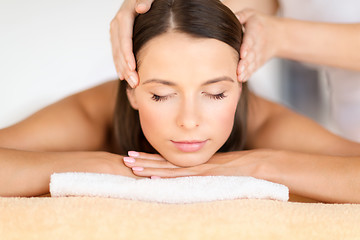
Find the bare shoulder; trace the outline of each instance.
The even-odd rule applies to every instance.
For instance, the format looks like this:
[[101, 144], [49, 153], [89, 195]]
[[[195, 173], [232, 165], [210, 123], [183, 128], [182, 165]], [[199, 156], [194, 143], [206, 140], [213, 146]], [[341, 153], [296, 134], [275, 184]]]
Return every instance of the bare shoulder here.
[[353, 156], [358, 156], [360, 153], [360, 143], [352, 142], [330, 132], [316, 122], [307, 117], [297, 113], [286, 107], [257, 96], [250, 93], [249, 100], [248, 122], [247, 137], [247, 148], [267, 148], [294, 151], [306, 153], [334, 155]]
[[108, 136], [111, 126], [117, 91], [118, 81], [110, 81], [72, 95], [46, 107], [35, 113], [24, 120], [0, 131], [0, 147], [26, 150], [43, 151], [61, 151], [84, 150], [101, 150], [106, 149], [108, 142]]
[[273, 102], [267, 100], [259, 96], [258, 96], [251, 92], [249, 92], [248, 105], [248, 135], [252, 135], [259, 131], [268, 120], [271, 115], [278, 111], [280, 111], [283, 107], [280, 105]]
[[118, 80], [113, 80], [83, 91], [77, 94], [77, 97], [79, 101], [88, 115], [88, 117], [102, 122], [105, 124], [111, 124], [114, 110], [117, 93], [118, 87]]

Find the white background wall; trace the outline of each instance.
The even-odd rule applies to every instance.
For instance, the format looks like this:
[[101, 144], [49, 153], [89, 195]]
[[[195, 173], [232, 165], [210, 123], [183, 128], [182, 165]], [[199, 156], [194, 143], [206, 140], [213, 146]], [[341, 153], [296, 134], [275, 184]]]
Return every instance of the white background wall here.
[[[19, 121], [37, 110], [70, 94], [108, 80], [116, 78], [116, 72], [112, 61], [111, 48], [109, 37], [109, 23], [121, 5], [122, 0], [110, 0], [104, 1], [96, 0], [0, 0], [0, 129]], [[252, 83], [258, 86], [255, 91], [277, 101], [277, 62], [273, 61], [255, 75]]]
[[122, 0], [95, 1], [91, 0], [64, 0], [60, 1], [52, 0], [0, 0], [0, 128], [18, 121], [39, 109], [69, 94], [99, 83], [116, 77], [116, 72], [112, 62], [111, 48], [109, 37], [109, 23], [121, 5]]

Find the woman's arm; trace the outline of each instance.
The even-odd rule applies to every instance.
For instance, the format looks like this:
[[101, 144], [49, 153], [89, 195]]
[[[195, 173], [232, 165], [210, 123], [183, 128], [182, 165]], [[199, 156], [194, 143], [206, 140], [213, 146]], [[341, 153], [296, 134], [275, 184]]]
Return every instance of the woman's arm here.
[[251, 150], [215, 154], [207, 163], [197, 166], [185, 168], [179, 168], [170, 164], [165, 159], [154, 161], [159, 156], [142, 153], [136, 157], [134, 163], [125, 163], [129, 168], [140, 167], [141, 171], [133, 171], [135, 175], [145, 177], [153, 176], [172, 177], [200, 175], [251, 176], [289, 186], [290, 194], [325, 202], [343, 202], [360, 203], [360, 179], [359, 175], [360, 169], [360, 144], [346, 140], [331, 133], [324, 129], [316, 123], [277, 104], [265, 100], [254, 95], [250, 95], [249, 106], [247, 147]]
[[360, 144], [342, 138], [326, 130], [315, 122], [292, 111], [280, 105], [268, 101], [251, 94], [249, 102], [249, 109], [248, 148], [265, 148], [273, 150], [267, 150], [263, 153], [254, 152], [252, 157], [250, 153], [249, 157], [261, 158], [255, 172], [256, 177], [283, 184], [289, 187], [292, 194], [303, 196], [309, 198], [327, 202], [353, 202], [360, 203], [360, 191], [358, 190], [360, 185]]
[[333, 155], [350, 156], [360, 156], [360, 144], [345, 139], [330, 132], [312, 120], [294, 112], [287, 108], [275, 103], [266, 100], [251, 93], [249, 99], [248, 128], [247, 148], [251, 149], [262, 148], [269, 148], [273, 149], [294, 151], [307, 153]]
[[76, 171], [87, 172], [97, 172], [118, 174], [135, 177], [122, 163], [122, 156], [102, 151], [110, 148], [109, 139], [118, 81], [112, 81], [71, 96], [43, 109], [21, 122], [0, 131], [0, 196], [33, 196], [48, 193], [49, 180], [51, 173], [58, 172]]
[[0, 147], [14, 149], [36, 151], [71, 151], [94, 150], [104, 150], [108, 148], [109, 129], [111, 129], [112, 119], [118, 83], [115, 81], [103, 84], [68, 97], [41, 110], [24, 120], [14, 125], [4, 129], [0, 129]]
[[130, 170], [124, 166], [122, 156], [105, 152], [87, 151], [65, 152], [37, 152], [0, 148], [0, 197], [38, 196], [49, 193], [49, 184], [51, 174], [65, 172], [87, 172], [100, 173], [117, 174], [130, 177], [136, 177]]
[[358, 190], [360, 185], [360, 144], [342, 138], [326, 130], [313, 121], [277, 104], [265, 100], [252, 94], [250, 98], [248, 145], [249, 148], [262, 148], [273, 149], [260, 152], [255, 151], [247, 156], [256, 159], [259, 164], [256, 167], [254, 173], [256, 177], [283, 184], [289, 187], [292, 194], [327, 202], [353, 202], [360, 203], [360, 191]]

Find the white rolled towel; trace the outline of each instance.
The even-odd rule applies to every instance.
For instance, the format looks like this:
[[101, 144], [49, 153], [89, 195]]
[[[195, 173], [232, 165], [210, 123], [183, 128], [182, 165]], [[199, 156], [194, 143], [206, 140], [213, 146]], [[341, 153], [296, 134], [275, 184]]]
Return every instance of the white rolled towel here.
[[289, 197], [289, 189], [283, 185], [251, 177], [237, 176], [197, 176], [173, 178], [149, 179], [151, 178], [136, 179], [117, 175], [90, 173], [66, 172], [68, 173], [55, 173], [51, 175], [50, 192], [52, 197], [77, 196], [89, 196], [106, 197], [165, 203], [189, 203], [204, 202], [220, 200], [245, 199], [270, 199], [284, 201], [288, 201]]

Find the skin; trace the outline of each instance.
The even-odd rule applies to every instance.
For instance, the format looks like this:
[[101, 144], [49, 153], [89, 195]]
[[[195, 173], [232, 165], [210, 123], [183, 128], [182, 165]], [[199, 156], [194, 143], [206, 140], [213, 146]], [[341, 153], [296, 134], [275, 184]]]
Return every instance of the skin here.
[[[193, 166], [207, 162], [226, 141], [232, 130], [236, 108], [240, 97], [241, 86], [236, 80], [236, 69], [238, 61], [238, 53], [232, 48], [219, 40], [211, 39], [196, 39], [181, 33], [167, 33], [153, 39], [143, 48], [139, 55], [139, 68], [140, 84], [136, 89], [128, 91], [128, 95], [133, 107], [139, 111], [141, 126], [146, 137], [152, 146], [159, 151], [162, 156], [172, 163], [179, 166]], [[199, 151], [185, 153], [176, 148], [173, 142], [195, 141], [206, 141], [205, 146]], [[199, 67], [193, 68], [198, 62], [202, 63]]]
[[[217, 175], [234, 176], [251, 176], [283, 184], [289, 187], [291, 194], [326, 202], [343, 202], [360, 203], [360, 193], [358, 189], [360, 182], [358, 174], [360, 170], [360, 144], [343, 139], [327, 131], [314, 122], [279, 105], [250, 94], [246, 151], [239, 151], [215, 154], [202, 164], [206, 156], [198, 162], [193, 158], [188, 162], [181, 158], [185, 167], [181, 167], [175, 151], [158, 148], [161, 153], [168, 154], [170, 161], [160, 155], [131, 152], [126, 157], [111, 153], [111, 139], [113, 112], [116, 97], [117, 81], [112, 81], [73, 95], [43, 109], [21, 122], [0, 131], [0, 196], [34, 196], [48, 193], [50, 175], [55, 172], [90, 172], [115, 174], [137, 178], [148, 177], [168, 177]], [[213, 40], [194, 39], [180, 49], [186, 54], [177, 59], [170, 55], [165, 59], [161, 49], [166, 49], [173, 54], [180, 48], [171, 41], [163, 41], [159, 49], [157, 42], [149, 43], [140, 54], [139, 74], [144, 77], [144, 82], [138, 89], [129, 92], [133, 106], [141, 111], [143, 127], [155, 127], [162, 133], [151, 141], [155, 144], [161, 144], [168, 139], [168, 133], [161, 130], [158, 124], [147, 118], [152, 115], [140, 109], [151, 103], [151, 96], [147, 91], [159, 91], [163, 86], [152, 86], [145, 83], [148, 78], [162, 78], [176, 82], [177, 86], [169, 90], [177, 93], [160, 107], [169, 112], [168, 121], [160, 122], [170, 128], [169, 135], [184, 137], [184, 132], [193, 132], [197, 134], [209, 134], [208, 138], [215, 138], [218, 145], [226, 134], [211, 128], [199, 120], [210, 117], [207, 109], [195, 111], [199, 106], [225, 104], [224, 108], [232, 108], [230, 102], [236, 101], [214, 103], [212, 99], [207, 99], [203, 92], [217, 91], [223, 87], [236, 90], [222, 101], [228, 101], [231, 95], [239, 97], [239, 87], [233, 83], [215, 83], [220, 85], [198, 87], [203, 81], [225, 75], [235, 76], [237, 66], [232, 49]], [[150, 70], [169, 61], [180, 64], [192, 63], [193, 53], [205, 51], [208, 57], [200, 60], [216, 69], [210, 69], [204, 64], [198, 68], [184, 65], [178, 73], [176, 69], [164, 70], [156, 74]], [[217, 127], [221, 121], [229, 121], [230, 113], [225, 113], [221, 116], [210, 114], [214, 119], [207, 120], [212, 127]], [[214, 43], [221, 49], [228, 64], [220, 64]], [[181, 85], [179, 81], [187, 81], [192, 74], [196, 75], [191, 84]], [[210, 144], [204, 156], [218, 147]], [[196, 128], [206, 129], [200, 132]], [[184, 41], [189, 39], [178, 37]], [[167, 103], [173, 106], [168, 108]]]
[[[241, 23], [245, 25], [246, 30], [243, 42], [240, 51], [241, 59], [239, 63], [237, 72], [239, 81], [245, 81], [249, 79], [252, 74], [271, 58], [278, 57], [311, 63], [347, 69], [351, 70], [360, 71], [360, 57], [358, 53], [360, 49], [360, 24], [339, 24], [301, 21], [276, 17], [274, 16], [279, 8], [279, 2], [275, 0], [224, 0], [223, 3], [236, 13]], [[111, 29], [117, 29], [110, 32], [111, 36], [115, 66], [119, 74], [120, 79], [127, 79], [134, 87], [138, 82], [138, 76], [135, 70], [135, 61], [132, 53], [131, 44], [131, 35], [134, 18], [137, 13], [143, 13], [149, 10], [153, 0], [125, 0], [120, 10], [114, 18], [111, 25]], [[122, 26], [122, 28], [115, 28], [118, 26]], [[336, 45], [336, 51], [333, 50]]]
[[125, 0], [122, 5], [115, 17], [113, 19], [110, 24], [110, 37], [112, 45], [112, 50], [115, 67], [118, 74], [120, 80], [126, 79], [130, 86], [135, 87], [138, 83], [138, 75], [135, 70], [136, 69], [136, 65], [134, 57], [132, 53], [132, 32], [134, 20], [136, 15], [147, 12], [150, 8], [153, 0]]

